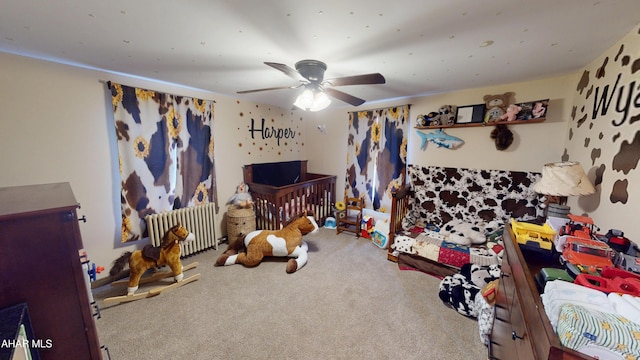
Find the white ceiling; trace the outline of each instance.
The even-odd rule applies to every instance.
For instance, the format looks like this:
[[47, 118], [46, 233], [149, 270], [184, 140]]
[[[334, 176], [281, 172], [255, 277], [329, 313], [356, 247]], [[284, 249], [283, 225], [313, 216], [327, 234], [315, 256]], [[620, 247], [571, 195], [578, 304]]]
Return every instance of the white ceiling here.
[[[260, 103], [290, 107], [298, 90], [289, 89], [238, 95], [236, 91], [270, 87], [295, 85], [295, 81], [262, 62], [284, 63], [292, 67], [300, 59], [316, 59], [328, 64], [325, 79], [376, 72], [386, 76], [386, 85], [345, 86], [338, 89], [371, 102], [418, 96], [497, 84], [523, 81], [575, 72], [590, 63], [640, 23], [640, 0], [386, 0], [327, 0], [323, 1], [283, 0], [0, 0], [0, 51], [163, 81]], [[336, 100], [332, 107], [349, 106]], [[494, 42], [489, 46], [481, 46], [488, 41]]]

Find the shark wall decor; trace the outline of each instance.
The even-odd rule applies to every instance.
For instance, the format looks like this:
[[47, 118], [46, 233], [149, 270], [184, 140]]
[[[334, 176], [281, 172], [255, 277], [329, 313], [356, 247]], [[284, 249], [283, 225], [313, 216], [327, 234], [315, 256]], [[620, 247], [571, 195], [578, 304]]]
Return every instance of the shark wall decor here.
[[438, 129], [430, 133], [424, 133], [418, 130], [417, 133], [421, 138], [421, 150], [425, 150], [429, 141], [435, 144], [439, 147], [443, 147], [449, 149], [455, 149], [464, 144], [464, 140], [447, 134], [441, 129]]

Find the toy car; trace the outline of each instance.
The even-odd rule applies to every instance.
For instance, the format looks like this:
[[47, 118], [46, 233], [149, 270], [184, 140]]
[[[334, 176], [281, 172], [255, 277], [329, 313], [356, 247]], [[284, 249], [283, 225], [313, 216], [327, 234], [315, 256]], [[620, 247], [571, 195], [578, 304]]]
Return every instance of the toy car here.
[[560, 260], [561, 264], [569, 263], [586, 269], [590, 271], [596, 271], [608, 266], [613, 267], [612, 259], [615, 253], [605, 242], [572, 236], [567, 236]]
[[594, 224], [592, 218], [585, 216], [579, 216], [571, 214], [568, 214], [570, 221], [561, 228], [560, 229], [558, 236], [570, 235], [582, 238], [590, 239], [594, 238], [596, 229], [597, 228]]
[[556, 234], [549, 224], [539, 225], [523, 222], [517, 222], [512, 217], [511, 221], [512, 229], [516, 238], [517, 243], [524, 246], [535, 249], [551, 250], [553, 246], [552, 240]]
[[614, 261], [616, 267], [622, 269], [638, 274], [640, 274], [640, 258], [620, 252], [615, 254]]
[[624, 233], [622, 231], [615, 229], [610, 229], [605, 236], [605, 242], [607, 242], [611, 248], [619, 252], [626, 253], [630, 250], [631, 242], [628, 238], [624, 237]]

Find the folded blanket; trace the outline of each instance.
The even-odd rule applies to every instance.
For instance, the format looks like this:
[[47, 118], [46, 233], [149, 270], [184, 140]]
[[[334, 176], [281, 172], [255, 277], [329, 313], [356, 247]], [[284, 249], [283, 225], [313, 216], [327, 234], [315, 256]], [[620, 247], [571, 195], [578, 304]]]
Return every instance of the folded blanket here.
[[601, 311], [609, 313], [613, 313], [612, 307], [606, 294], [597, 290], [589, 288], [569, 282], [558, 280], [546, 282], [543, 294], [541, 296], [544, 307], [553, 329], [556, 330], [557, 325], [562, 306], [566, 304], [572, 304], [581, 306], [587, 309]]
[[634, 323], [621, 316], [570, 304], [564, 304], [561, 311], [557, 331], [561, 343], [565, 346], [585, 354], [599, 358], [615, 359], [640, 359], [640, 342], [638, 338], [640, 334], [640, 324]]
[[615, 314], [623, 316], [629, 320], [636, 323], [640, 324], [640, 298], [636, 297], [626, 294], [623, 295], [615, 293], [610, 293], [608, 296], [611, 306]]

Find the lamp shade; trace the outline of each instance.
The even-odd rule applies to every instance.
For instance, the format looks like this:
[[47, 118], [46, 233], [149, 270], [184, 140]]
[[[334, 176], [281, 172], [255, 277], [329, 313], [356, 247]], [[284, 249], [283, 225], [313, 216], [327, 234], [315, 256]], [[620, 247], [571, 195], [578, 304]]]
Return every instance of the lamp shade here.
[[542, 170], [542, 178], [533, 185], [533, 190], [538, 193], [553, 196], [561, 196], [565, 197], [572, 196], [577, 196], [593, 194], [595, 190], [579, 162], [560, 162], [545, 164]]

